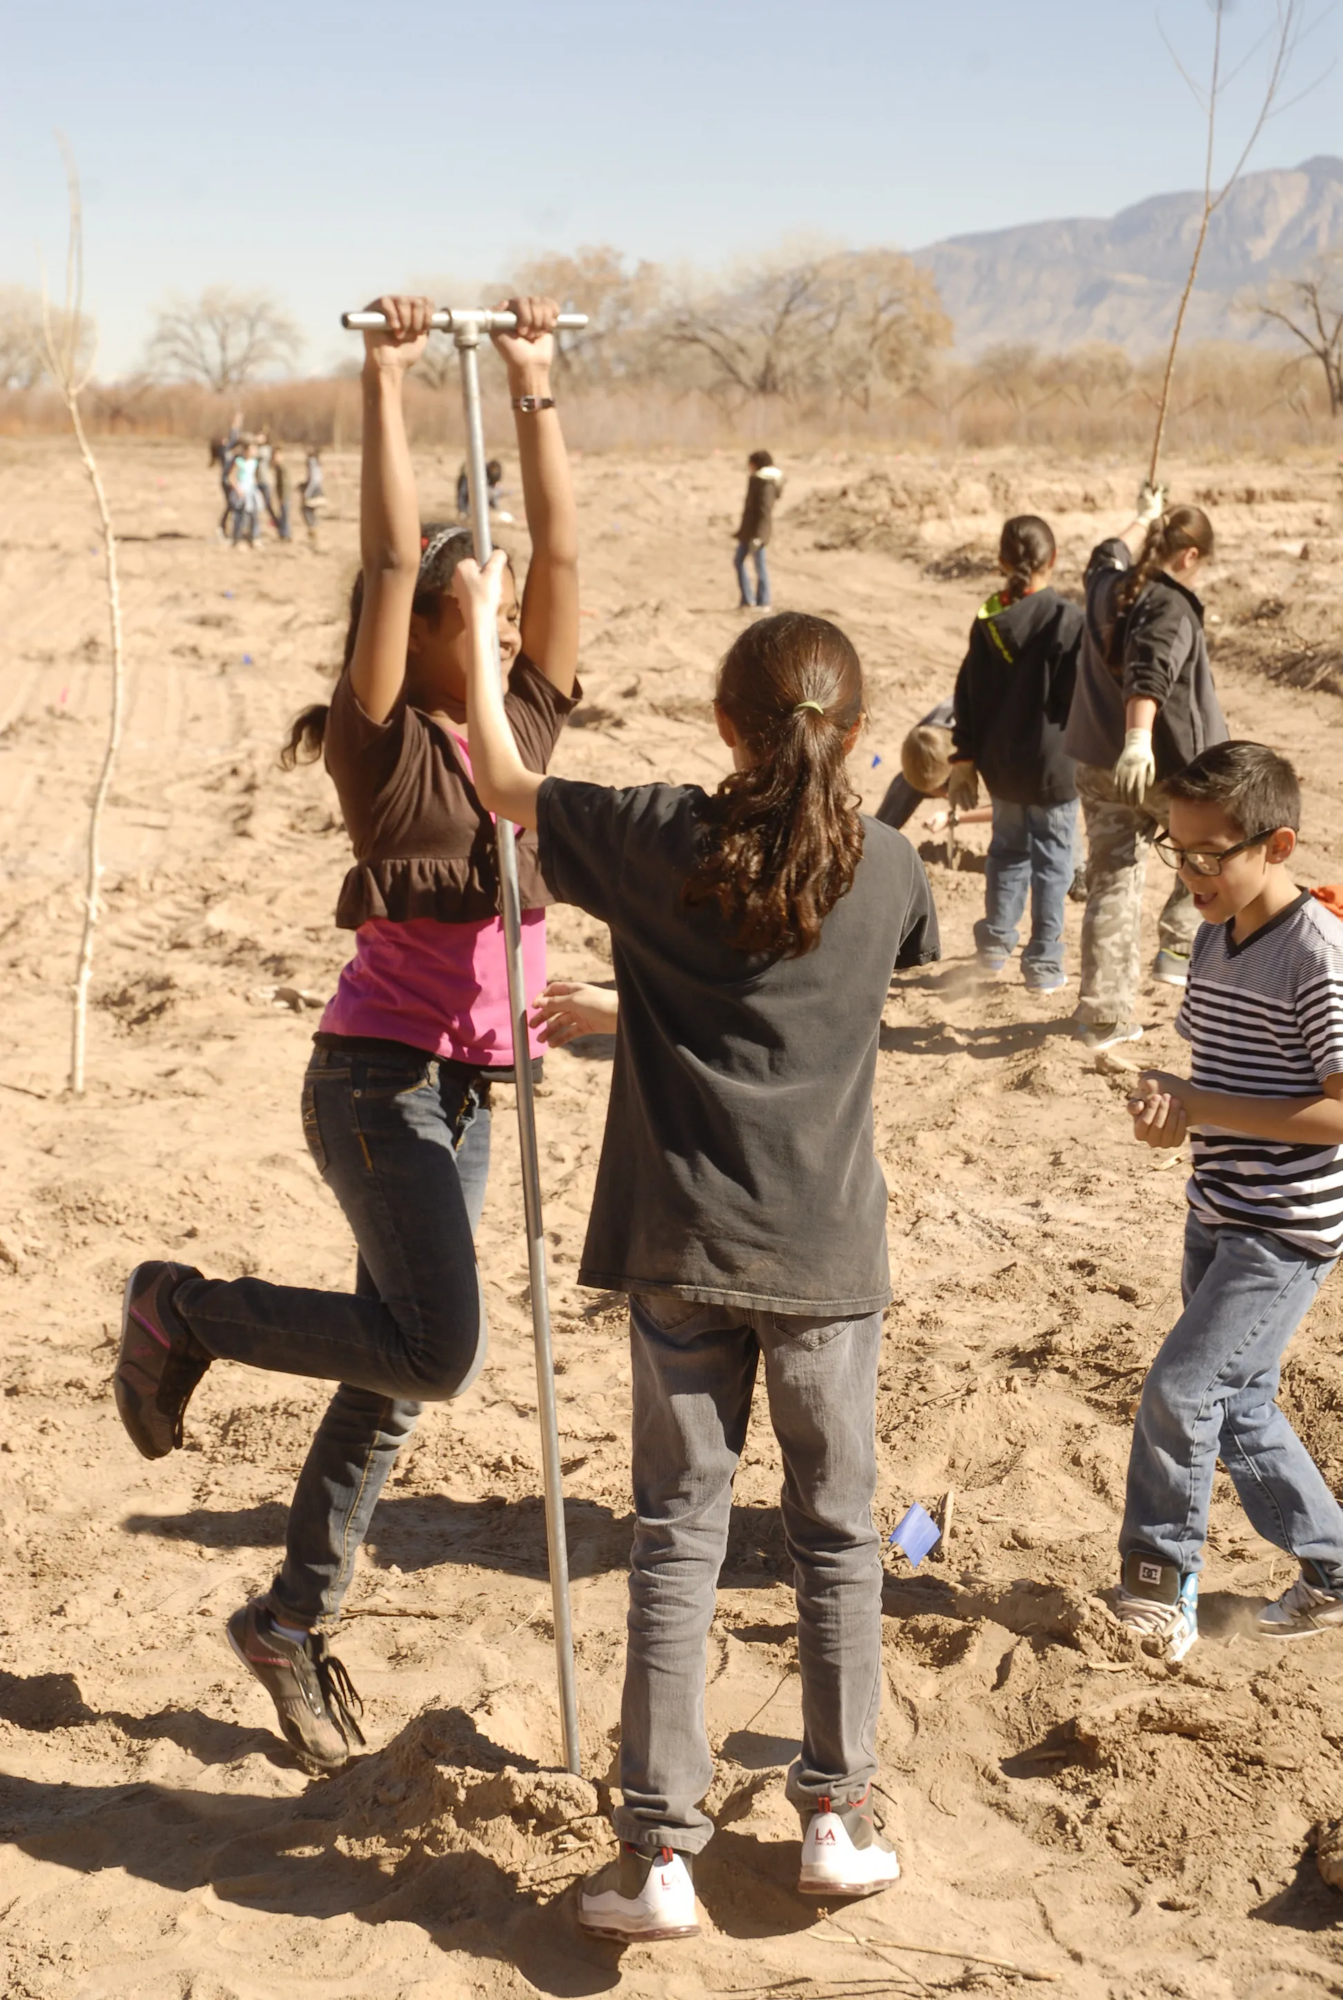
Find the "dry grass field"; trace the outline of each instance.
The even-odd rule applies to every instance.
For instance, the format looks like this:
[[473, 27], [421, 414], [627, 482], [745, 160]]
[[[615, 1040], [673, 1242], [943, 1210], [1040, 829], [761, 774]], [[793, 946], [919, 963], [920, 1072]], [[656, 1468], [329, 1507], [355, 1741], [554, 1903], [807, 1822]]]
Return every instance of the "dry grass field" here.
[[[108, 1388], [120, 1285], [138, 1256], [181, 1255], [209, 1272], [341, 1287], [352, 1277], [352, 1244], [303, 1147], [297, 1098], [310, 1032], [347, 942], [331, 923], [346, 845], [322, 771], [279, 773], [277, 742], [337, 657], [355, 545], [353, 458], [333, 452], [323, 542], [236, 552], [215, 540], [218, 492], [195, 444], [108, 443], [104, 468], [122, 534], [131, 698], [113, 799], [85, 1100], [63, 1095], [85, 806], [105, 727], [107, 659], [91, 510], [72, 451], [58, 440], [0, 440], [0, 942], [7, 1024], [0, 1055], [0, 1388], [0, 1988], [10, 2000], [472, 2000], [621, 1993], [634, 2000], [1016, 1991], [1024, 1969], [1075, 2000], [1287, 2000], [1343, 1992], [1343, 1902], [1318, 1879], [1309, 1829], [1343, 1811], [1343, 1639], [1277, 1650], [1254, 1637], [1247, 1612], [1288, 1582], [1288, 1563], [1252, 1534], [1219, 1473], [1208, 1554], [1203, 1641], [1178, 1670], [1137, 1656], [1094, 1595], [1112, 1582], [1131, 1405], [1176, 1303], [1183, 1174], [1130, 1140], [1123, 1071], [1086, 1057], [1067, 1031], [1068, 998], [975, 982], [970, 932], [984, 886], [976, 854], [955, 874], [925, 845], [943, 926], [944, 963], [892, 983], [875, 1104], [896, 1282], [880, 1383], [880, 1523], [956, 1489], [950, 1548], [916, 1573], [892, 1554], [886, 1598], [882, 1782], [905, 1876], [885, 1897], [825, 1916], [793, 1894], [797, 1830], [781, 1792], [799, 1721], [791, 1592], [777, 1511], [778, 1455], [763, 1421], [748, 1441], [708, 1666], [719, 1832], [698, 1873], [705, 1932], [694, 1943], [617, 1951], [579, 1936], [571, 1885], [604, 1855], [619, 1693], [630, 1512], [622, 1303], [573, 1283], [606, 1101], [609, 1048], [591, 1043], [549, 1058], [539, 1106], [586, 1779], [560, 1774], [516, 1141], [504, 1106], [480, 1247], [494, 1341], [490, 1365], [464, 1399], [427, 1414], [379, 1509], [337, 1646], [367, 1704], [368, 1752], [337, 1778], [308, 1780], [270, 1729], [270, 1705], [226, 1650], [222, 1620], [272, 1573], [292, 1482], [324, 1399], [321, 1384], [215, 1366], [190, 1408], [186, 1450], [155, 1466], [134, 1455]], [[1127, 518], [1132, 465], [1000, 452], [940, 458], [820, 451], [791, 460], [772, 555], [780, 602], [837, 617], [868, 666], [872, 717], [854, 771], [875, 804], [908, 725], [949, 689], [1002, 515], [1028, 507], [1053, 519], [1072, 585], [1093, 542]], [[584, 543], [584, 703], [559, 749], [559, 771], [609, 781], [717, 778], [709, 676], [737, 625], [729, 552], [743, 477], [736, 452], [587, 455], [577, 467]], [[1337, 472], [1319, 457], [1171, 465], [1174, 490], [1210, 506], [1222, 545], [1208, 593], [1216, 670], [1233, 728], [1291, 751], [1307, 785], [1301, 880], [1343, 880], [1343, 709], [1337, 685], [1343, 518]], [[1293, 1346], [1283, 1397], [1331, 1480], [1343, 1485], [1343, 1293], [1336, 1278]], [[601, 976], [610, 947], [588, 918], [563, 908], [551, 918], [552, 969]], [[1177, 1065], [1173, 992], [1147, 987], [1143, 1055]], [[443, 447], [423, 459], [424, 512], [449, 505], [458, 457]]]

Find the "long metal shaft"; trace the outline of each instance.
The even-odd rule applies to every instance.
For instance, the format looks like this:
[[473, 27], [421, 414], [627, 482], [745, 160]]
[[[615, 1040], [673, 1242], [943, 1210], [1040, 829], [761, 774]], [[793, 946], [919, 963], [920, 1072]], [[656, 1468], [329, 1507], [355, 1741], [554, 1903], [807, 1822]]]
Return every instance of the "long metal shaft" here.
[[[516, 1090], [543, 1469], [547, 1540], [564, 1753], [567, 1769], [579, 1775], [581, 1767], [564, 1509], [532, 1069], [527, 1017], [528, 1005], [521, 942], [521, 909], [514, 827], [504, 816], [497, 817], [497, 843], [516, 1079]], [[460, 359], [466, 438], [466, 465], [475, 556], [483, 566], [492, 552], [478, 366], [478, 325], [469, 322], [454, 329]], [[501, 671], [496, 638], [495, 669]]]

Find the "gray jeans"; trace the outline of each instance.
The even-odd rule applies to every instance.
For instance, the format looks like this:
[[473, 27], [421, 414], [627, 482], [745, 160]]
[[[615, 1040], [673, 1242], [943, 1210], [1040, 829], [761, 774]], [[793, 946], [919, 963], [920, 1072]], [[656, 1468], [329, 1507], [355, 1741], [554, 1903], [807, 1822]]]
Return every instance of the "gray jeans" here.
[[706, 1645], [728, 1533], [733, 1478], [745, 1438], [758, 1362], [763, 1355], [771, 1421], [783, 1455], [782, 1517], [797, 1595], [804, 1741], [787, 1779], [789, 1800], [805, 1811], [826, 1795], [840, 1803], [859, 1798], [876, 1773], [875, 1734], [881, 1683], [881, 1559], [871, 1508], [875, 1485], [875, 1396], [882, 1313], [851, 1319], [818, 1319], [644, 1294], [630, 1299], [633, 1388], [632, 1470], [637, 1524], [631, 1565], [626, 1674], [622, 1706], [621, 1803], [613, 1818], [619, 1838], [646, 1851], [664, 1845], [695, 1854], [711, 1838], [713, 1824], [698, 1808], [714, 1777], [704, 1715]]

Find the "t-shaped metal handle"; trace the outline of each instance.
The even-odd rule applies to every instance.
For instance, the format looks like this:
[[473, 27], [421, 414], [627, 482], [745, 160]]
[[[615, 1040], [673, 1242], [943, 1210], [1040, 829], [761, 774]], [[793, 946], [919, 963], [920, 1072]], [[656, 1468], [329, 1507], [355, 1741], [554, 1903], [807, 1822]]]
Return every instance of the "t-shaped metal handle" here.
[[[516, 315], [510, 312], [479, 308], [437, 309], [431, 316], [430, 324], [433, 329], [451, 333], [459, 343], [473, 343], [481, 335], [515, 330], [517, 323]], [[349, 311], [342, 314], [342, 326], [348, 330], [374, 330], [387, 326], [386, 315], [376, 311]], [[579, 331], [588, 325], [588, 315], [575, 313], [563, 313], [558, 316], [555, 327], [564, 331]]]

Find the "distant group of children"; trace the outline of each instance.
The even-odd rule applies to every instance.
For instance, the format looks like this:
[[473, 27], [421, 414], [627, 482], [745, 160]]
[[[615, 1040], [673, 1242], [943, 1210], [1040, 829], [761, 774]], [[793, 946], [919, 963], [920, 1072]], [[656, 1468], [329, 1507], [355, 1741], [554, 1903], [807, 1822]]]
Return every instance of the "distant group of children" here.
[[[629, 1295], [634, 1515], [615, 1859], [580, 1887], [578, 1922], [622, 1941], [695, 1933], [694, 1859], [711, 1836], [704, 1654], [757, 1375], [783, 1456], [782, 1516], [796, 1588], [803, 1736], [786, 1784], [801, 1821], [798, 1888], [829, 1902], [876, 1893], [901, 1872], [876, 1806], [883, 1569], [874, 1513], [877, 1373], [889, 1284], [886, 1189], [874, 1146], [872, 1090], [891, 973], [940, 955], [932, 891], [910, 842], [857, 809], [846, 765], [864, 724], [864, 672], [850, 639], [831, 621], [794, 611], [749, 623], [720, 663], [713, 712], [731, 769], [714, 791], [672, 782], [617, 788], [545, 775], [578, 689], [577, 517], [551, 378], [553, 301], [516, 300], [517, 332], [494, 336], [509, 376], [532, 557], [522, 594], [502, 552], [481, 571], [462, 527], [420, 522], [401, 391], [430, 329], [428, 300], [384, 297], [385, 330], [366, 334], [361, 551], [342, 669], [331, 703], [298, 718], [288, 752], [324, 755], [355, 851], [336, 917], [355, 937], [302, 1084], [302, 1125], [317, 1169], [345, 1210], [359, 1253], [354, 1291], [331, 1293], [152, 1260], [129, 1275], [114, 1386], [122, 1422], [147, 1458], [178, 1448], [195, 1385], [219, 1361], [339, 1384], [300, 1474], [275, 1583], [227, 1621], [234, 1651], [271, 1696], [282, 1732], [312, 1769], [337, 1770], [361, 1742], [358, 1699], [328, 1640], [379, 1493], [425, 1402], [461, 1395], [484, 1364], [487, 1335], [473, 1241], [489, 1168], [490, 1089], [514, 1064], [493, 816], [519, 826], [524, 962], [536, 1003], [530, 1055], [598, 1030], [617, 1034], [609, 1106], [579, 1282]], [[1221, 1455], [1259, 1532], [1297, 1558], [1301, 1576], [1258, 1620], [1263, 1633], [1289, 1639], [1343, 1624], [1343, 1512], [1275, 1403], [1279, 1357], [1343, 1243], [1343, 928], [1287, 874], [1300, 816], [1295, 774], [1271, 748], [1223, 740], [1191, 580], [1213, 546], [1205, 517], [1149, 495], [1134, 526], [1092, 555], [1083, 614], [1053, 591], [1054, 538], [1034, 516], [1007, 524], [1001, 590], [978, 615], [948, 723], [947, 782], [955, 810], [971, 811], [982, 775], [994, 815], [988, 898], [976, 950], [990, 972], [1007, 960], [1030, 894], [1029, 984], [1056, 988], [1079, 792], [1092, 842], [1082, 1016], [1097, 1046], [1129, 1027], [1142, 858], [1154, 843], [1182, 887], [1162, 944], [1188, 988], [1179, 1021], [1193, 1048], [1190, 1080], [1154, 1071], [1134, 1083], [1133, 1130], [1148, 1145], [1194, 1144], [1182, 1314], [1150, 1372], [1133, 1438], [1116, 1613], [1141, 1642], [1177, 1660], [1197, 1637], [1197, 1581], [1215, 1461]], [[545, 904], [568, 901], [610, 927], [616, 991], [545, 980]], [[907, 785], [938, 791], [910, 754]], [[738, 550], [767, 540], [768, 508]]]
[[[265, 428], [252, 434], [243, 430], [240, 413], [226, 436], [211, 443], [211, 463], [218, 466], [224, 503], [218, 530], [219, 539], [254, 548], [259, 535], [263, 508], [280, 541], [291, 541], [290, 491], [291, 483], [285, 447], [279, 442], [272, 443]], [[319, 517], [326, 504], [320, 447], [307, 446], [305, 472], [297, 494], [303, 520], [310, 539], [315, 539]]]
[[[890, 825], [904, 825], [922, 797], [945, 797], [956, 821], [989, 816], [994, 826], [986, 859], [986, 910], [974, 929], [979, 967], [988, 976], [1000, 975], [1016, 948], [1028, 900], [1031, 926], [1021, 958], [1023, 981], [1032, 990], [1051, 993], [1068, 984], [1063, 955], [1063, 910], [1079, 879], [1077, 803], [1081, 798], [1087, 845], [1080, 998], [1074, 1014], [1087, 1047], [1100, 1051], [1142, 1037], [1134, 1013], [1140, 976], [1142, 888], [1147, 852], [1165, 825], [1164, 778], [1228, 734], [1214, 688], [1193, 577], [1212, 549], [1212, 525], [1197, 507], [1166, 508], [1164, 494], [1144, 488], [1133, 523], [1093, 551], [1084, 577], [1084, 610], [1052, 588], [1057, 546], [1050, 526], [1038, 516], [1016, 516], [1003, 526], [998, 559], [1005, 583], [978, 611], [953, 696], [912, 729], [902, 745], [902, 772], [889, 787], [876, 815]], [[1178, 876], [1161, 916], [1155, 978], [1184, 986], [1197, 912]], [[987, 814], [978, 804], [981, 779], [991, 801]]]

